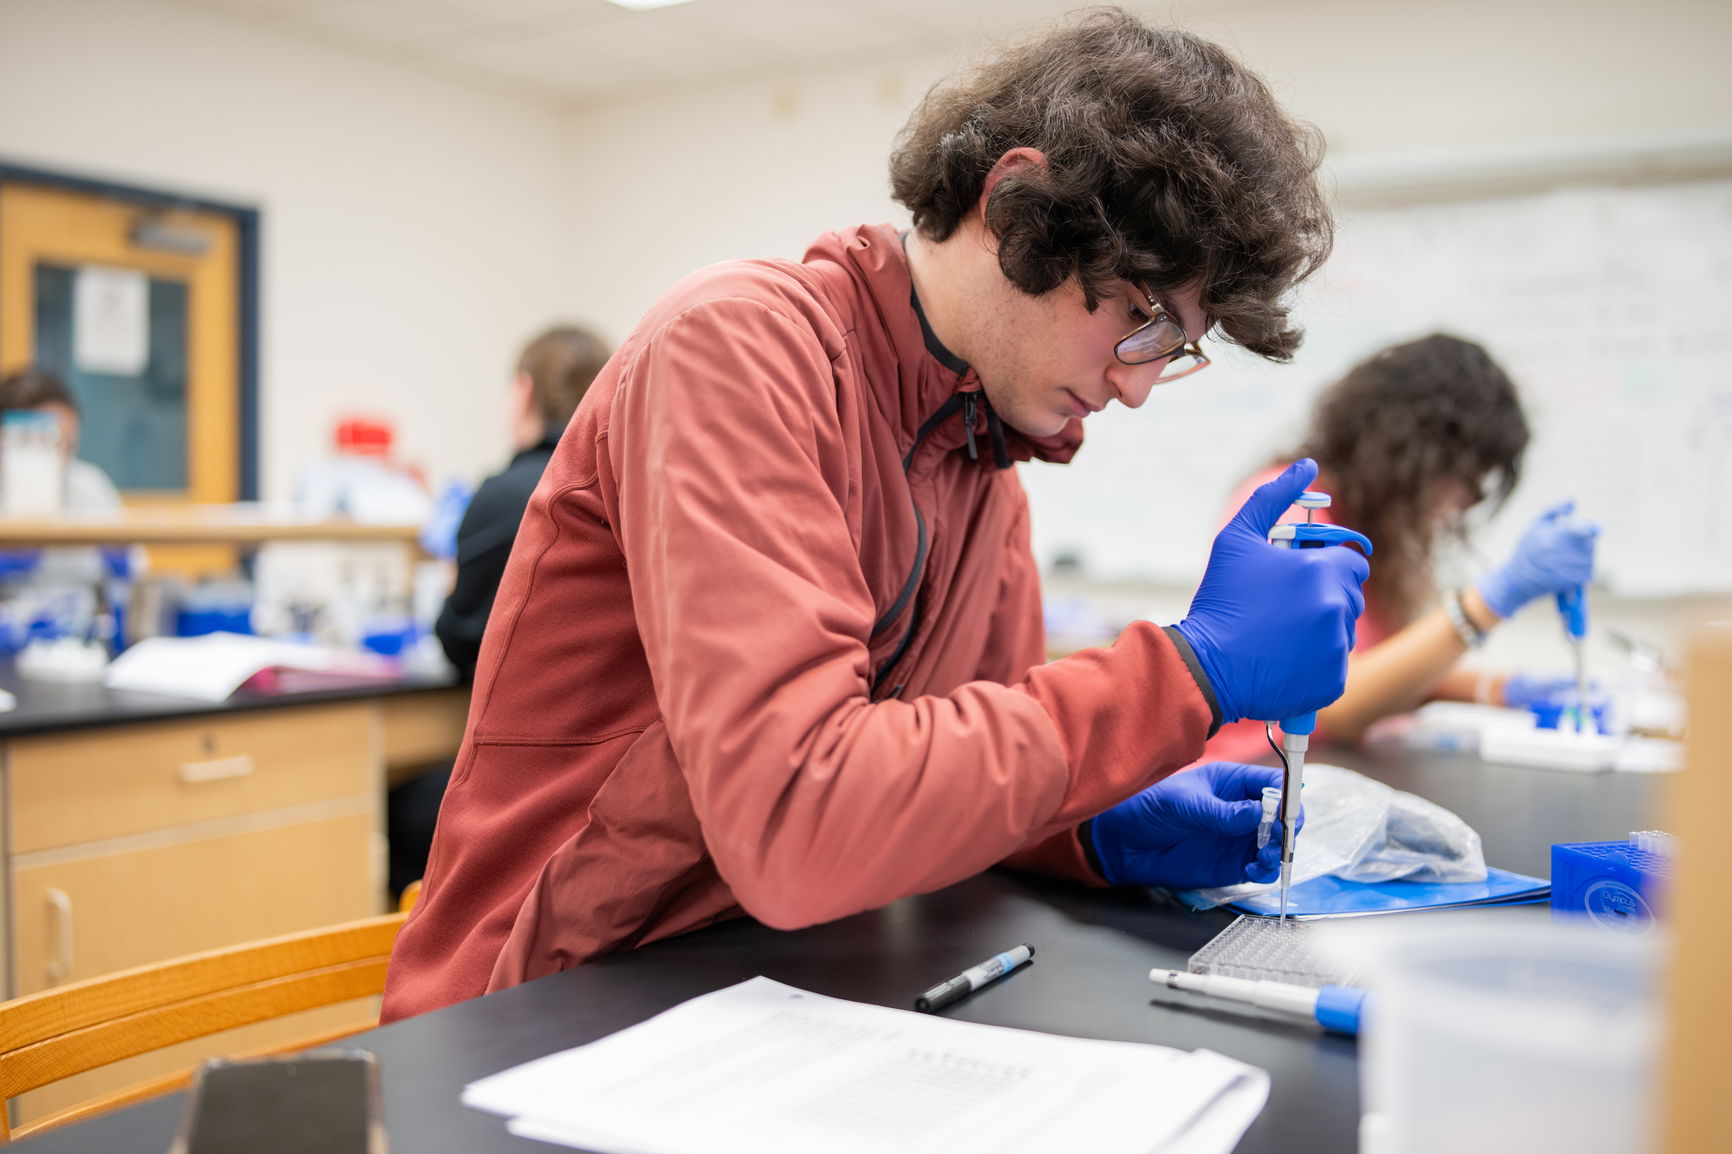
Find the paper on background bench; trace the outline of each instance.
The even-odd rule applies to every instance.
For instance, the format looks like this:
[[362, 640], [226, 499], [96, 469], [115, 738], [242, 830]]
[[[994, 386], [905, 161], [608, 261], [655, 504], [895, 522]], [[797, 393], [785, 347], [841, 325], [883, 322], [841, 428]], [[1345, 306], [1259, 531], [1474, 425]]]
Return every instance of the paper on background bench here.
[[338, 682], [387, 680], [397, 675], [393, 663], [373, 655], [342, 652], [314, 644], [221, 632], [194, 637], [154, 637], [139, 641], [110, 662], [104, 680], [108, 688], [217, 701], [225, 700], [246, 681], [267, 670], [283, 670], [301, 674], [318, 674], [334, 684]]
[[926, 1154], [1008, 1154], [1069, 1148], [1099, 1153], [1169, 1151], [1179, 1154], [1226, 1154], [1267, 1101], [1267, 1073], [1211, 1052], [1073, 1038], [958, 1021], [824, 997], [760, 977], [693, 1000], [616, 1034], [470, 1084], [462, 1095], [465, 1104], [509, 1117], [511, 1133], [613, 1154]]

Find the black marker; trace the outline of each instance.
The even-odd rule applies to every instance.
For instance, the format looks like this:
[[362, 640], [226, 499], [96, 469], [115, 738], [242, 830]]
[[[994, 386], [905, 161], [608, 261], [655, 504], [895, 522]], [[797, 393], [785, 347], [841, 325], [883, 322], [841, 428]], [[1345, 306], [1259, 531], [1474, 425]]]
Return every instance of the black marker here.
[[1006, 975], [1032, 959], [1035, 949], [1026, 943], [1001, 953], [926, 991], [914, 1001], [916, 1011], [936, 1012]]

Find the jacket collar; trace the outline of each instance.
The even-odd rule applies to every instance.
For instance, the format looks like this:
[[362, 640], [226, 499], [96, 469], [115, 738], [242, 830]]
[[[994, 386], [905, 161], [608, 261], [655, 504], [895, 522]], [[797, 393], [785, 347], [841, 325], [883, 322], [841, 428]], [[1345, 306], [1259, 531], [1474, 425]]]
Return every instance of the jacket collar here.
[[973, 393], [974, 404], [954, 406], [959, 417], [941, 421], [928, 430], [923, 444], [942, 450], [965, 449], [970, 439], [960, 413], [973, 412], [976, 453], [985, 462], [993, 461], [993, 426], [1000, 426], [1010, 460], [1039, 459], [1063, 463], [1071, 459], [1082, 440], [1081, 422], [1075, 420], [1053, 438], [1029, 438], [992, 419], [976, 372], [942, 345], [927, 324], [917, 302], [899, 233], [888, 225], [862, 226], [819, 238], [805, 254], [804, 263], [832, 262], [857, 286], [858, 307], [871, 310], [890, 343], [899, 371], [895, 380], [874, 381], [882, 408], [900, 432], [904, 453], [912, 449], [923, 428], [956, 396]]

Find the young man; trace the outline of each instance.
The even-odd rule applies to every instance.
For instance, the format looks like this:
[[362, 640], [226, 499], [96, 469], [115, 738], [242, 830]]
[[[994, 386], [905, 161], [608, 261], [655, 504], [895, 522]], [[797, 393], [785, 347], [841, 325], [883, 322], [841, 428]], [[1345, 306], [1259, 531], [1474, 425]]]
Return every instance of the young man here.
[[1326, 256], [1332, 225], [1315, 183], [1316, 149], [1255, 78], [1215, 46], [1108, 12], [1062, 30], [927, 98], [891, 160], [896, 195], [914, 213], [914, 233], [864, 227], [820, 238], [803, 260], [727, 263], [690, 276], [650, 311], [591, 388], [529, 505], [483, 645], [468, 730], [441, 818], [421, 902], [397, 942], [384, 1015], [396, 1019], [744, 913], [778, 927], [808, 926], [950, 884], [999, 862], [1102, 881], [1195, 885], [1274, 877], [1272, 858], [1254, 849], [1258, 791], [1276, 772], [1221, 763], [1163, 783], [1225, 719], [1283, 717], [1325, 704], [1340, 692], [1367, 563], [1351, 550], [1276, 551], [1263, 535], [1315, 472], [1305, 461], [1260, 492], [1218, 540], [1190, 614], [1174, 628], [1133, 624], [1114, 645], [1044, 665], [1038, 582], [1015, 458], [1069, 459], [1081, 442], [1081, 418], [1113, 401], [1139, 406], [1155, 383], [1204, 363], [1196, 342], [1209, 329], [1278, 360], [1298, 344], [1282, 298]]

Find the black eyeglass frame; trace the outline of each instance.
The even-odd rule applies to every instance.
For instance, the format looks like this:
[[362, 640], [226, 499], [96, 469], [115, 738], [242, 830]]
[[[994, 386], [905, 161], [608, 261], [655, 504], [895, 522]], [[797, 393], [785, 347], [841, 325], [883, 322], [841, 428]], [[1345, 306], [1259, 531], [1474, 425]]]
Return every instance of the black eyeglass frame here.
[[[1156, 380], [1155, 384], [1164, 384], [1195, 373], [1209, 366], [1211, 359], [1201, 350], [1199, 342], [1188, 339], [1181, 324], [1155, 297], [1145, 285], [1137, 284], [1151, 309], [1149, 319], [1117, 342], [1114, 347], [1114, 355], [1122, 364], [1133, 366], [1151, 363], [1166, 358], [1180, 362], [1176, 370], [1171, 363]], [[1152, 355], [1140, 356], [1135, 359], [1125, 354], [1126, 345], [1159, 324], [1168, 324], [1178, 331], [1178, 341], [1156, 351]]]

